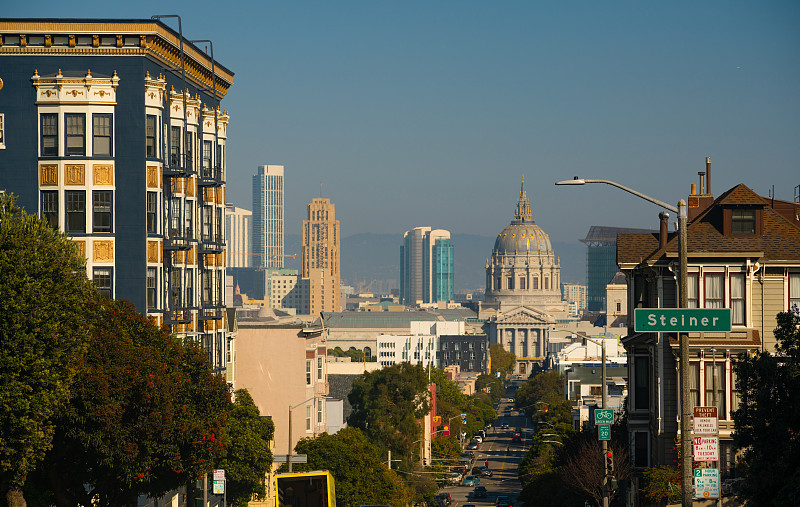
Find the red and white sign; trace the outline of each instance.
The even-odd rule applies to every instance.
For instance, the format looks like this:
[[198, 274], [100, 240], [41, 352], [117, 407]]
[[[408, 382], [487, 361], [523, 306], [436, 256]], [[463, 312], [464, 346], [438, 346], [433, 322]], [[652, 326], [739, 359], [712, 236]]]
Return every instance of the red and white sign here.
[[694, 407], [693, 428], [694, 435], [718, 435], [718, 415], [717, 407], [699, 407]]
[[719, 438], [716, 436], [697, 436], [693, 438], [694, 461], [719, 461]]
[[693, 420], [693, 431], [695, 435], [714, 435], [718, 434], [718, 419], [709, 417], [695, 417]]
[[213, 481], [225, 481], [225, 470], [223, 469], [214, 469], [213, 472]]

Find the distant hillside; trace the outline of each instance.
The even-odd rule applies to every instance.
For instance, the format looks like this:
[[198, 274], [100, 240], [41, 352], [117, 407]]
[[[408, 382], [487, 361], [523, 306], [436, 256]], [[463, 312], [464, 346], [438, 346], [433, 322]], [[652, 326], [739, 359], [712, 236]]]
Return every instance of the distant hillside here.
[[[384, 234], [362, 233], [342, 238], [341, 253], [342, 282], [364, 292], [388, 292], [393, 288], [399, 288], [399, 268], [402, 234]], [[454, 234], [452, 238], [455, 260], [455, 281], [456, 293], [485, 287], [485, 264], [494, 245], [495, 237], [466, 234]], [[562, 270], [562, 281], [584, 283], [586, 278], [585, 251], [586, 247], [577, 240], [572, 243], [553, 243], [556, 255], [560, 257]], [[300, 270], [301, 239], [299, 235], [285, 235], [285, 252], [298, 254], [296, 259], [286, 258], [286, 268]]]

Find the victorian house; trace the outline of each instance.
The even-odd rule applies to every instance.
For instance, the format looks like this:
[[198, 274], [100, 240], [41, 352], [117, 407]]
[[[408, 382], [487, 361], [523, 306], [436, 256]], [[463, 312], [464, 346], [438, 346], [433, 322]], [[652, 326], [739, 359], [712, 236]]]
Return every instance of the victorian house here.
[[[733, 472], [735, 452], [732, 441], [734, 411], [738, 408], [735, 373], [732, 367], [741, 354], [774, 350], [776, 314], [800, 303], [800, 208], [799, 204], [763, 198], [742, 183], [714, 199], [710, 192], [690, 195], [688, 201], [688, 295], [690, 308], [731, 308], [732, 330], [728, 332], [689, 333], [690, 355], [689, 372], [691, 405], [696, 406], [716, 406], [718, 410], [720, 445], [720, 472], [723, 479]], [[644, 468], [675, 463], [680, 411], [678, 335], [671, 333], [636, 333], [630, 318], [628, 335], [622, 340], [628, 354], [629, 397], [628, 405], [631, 459], [634, 470], [640, 474]], [[678, 234], [668, 231], [666, 214], [662, 214], [661, 233], [619, 233], [617, 240], [617, 262], [627, 281], [629, 314], [636, 308], [678, 308]], [[634, 495], [637, 488], [637, 479], [633, 480]]]

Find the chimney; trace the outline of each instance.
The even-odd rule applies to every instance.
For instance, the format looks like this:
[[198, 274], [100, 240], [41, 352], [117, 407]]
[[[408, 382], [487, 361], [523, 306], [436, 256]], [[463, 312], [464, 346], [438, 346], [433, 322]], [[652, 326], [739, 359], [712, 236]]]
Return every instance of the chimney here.
[[713, 195], [711, 194], [710, 175], [711, 161], [711, 157], [706, 157], [706, 190], [708, 195]]
[[659, 213], [660, 224], [659, 245], [659, 249], [661, 250], [665, 248], [667, 244], [668, 236], [668, 227], [669, 213], [663, 211]]
[[691, 195], [697, 195], [697, 184], [691, 184]]
[[699, 180], [699, 191], [700, 195], [704, 195], [705, 194], [704, 181], [705, 172], [698, 172]]

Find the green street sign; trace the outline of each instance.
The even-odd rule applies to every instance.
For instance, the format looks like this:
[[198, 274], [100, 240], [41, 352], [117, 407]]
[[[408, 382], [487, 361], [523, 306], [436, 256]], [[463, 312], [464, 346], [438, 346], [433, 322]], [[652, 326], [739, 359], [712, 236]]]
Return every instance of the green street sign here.
[[614, 413], [613, 409], [594, 409], [594, 421], [595, 425], [610, 425], [614, 423]]
[[727, 308], [711, 309], [692, 308], [672, 309], [655, 308], [657, 309], [638, 308], [634, 309], [634, 332], [731, 332], [731, 309]]
[[598, 437], [600, 441], [611, 441], [611, 426], [607, 424], [598, 425]]

